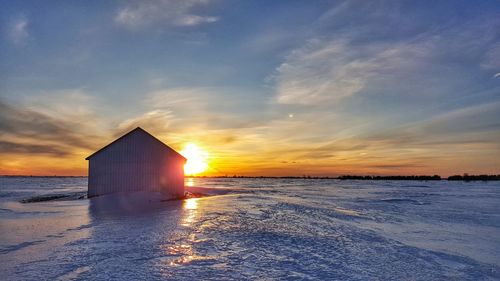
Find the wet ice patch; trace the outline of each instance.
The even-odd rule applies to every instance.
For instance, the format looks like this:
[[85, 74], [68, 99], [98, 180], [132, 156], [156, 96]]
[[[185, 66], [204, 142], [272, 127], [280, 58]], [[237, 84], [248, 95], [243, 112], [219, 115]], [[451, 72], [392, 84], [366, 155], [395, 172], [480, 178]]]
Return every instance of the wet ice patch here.
[[60, 194], [60, 193], [55, 194], [41, 195], [30, 197], [20, 200], [21, 203], [33, 203], [51, 201], [59, 201], [78, 200], [85, 199], [86, 197], [86, 192], [76, 192], [71, 193], [64, 193]]

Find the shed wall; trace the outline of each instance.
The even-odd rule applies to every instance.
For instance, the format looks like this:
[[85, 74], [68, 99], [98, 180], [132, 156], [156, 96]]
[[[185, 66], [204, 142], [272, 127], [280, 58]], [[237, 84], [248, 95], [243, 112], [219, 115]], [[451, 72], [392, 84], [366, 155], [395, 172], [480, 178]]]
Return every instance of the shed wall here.
[[179, 197], [184, 195], [184, 176], [183, 169], [184, 161], [169, 150], [165, 148], [163, 144], [147, 135], [140, 132], [135, 132], [128, 136], [120, 140], [89, 159], [89, 171], [88, 194], [89, 198], [95, 196], [117, 192], [138, 191], [150, 191], [163, 193], [166, 197], [171, 198]]

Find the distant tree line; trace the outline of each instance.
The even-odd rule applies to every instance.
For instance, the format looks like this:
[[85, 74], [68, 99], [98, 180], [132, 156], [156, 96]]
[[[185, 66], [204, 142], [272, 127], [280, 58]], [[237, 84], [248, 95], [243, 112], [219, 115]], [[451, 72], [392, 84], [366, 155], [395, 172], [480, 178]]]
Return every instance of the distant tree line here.
[[236, 175], [230, 176], [226, 175], [222, 176], [209, 176], [201, 175], [203, 176], [190, 175], [185, 177], [194, 178], [240, 178], [247, 179], [245, 178], [254, 179], [254, 178], [261, 179], [337, 179], [337, 177], [323, 176], [312, 176], [308, 175], [298, 176], [252, 176]]
[[463, 175], [455, 175], [448, 177], [448, 180], [453, 181], [496, 181], [500, 180], [500, 175], [471, 175], [465, 174]]
[[413, 180], [420, 181], [437, 180], [441, 180], [442, 178], [438, 175], [428, 176], [430, 175], [422, 175], [400, 176], [364, 176], [348, 175], [345, 175], [338, 177], [338, 179], [345, 180]]
[[[408, 176], [366, 176], [348, 175], [338, 176], [338, 179], [345, 180], [412, 180], [421, 181], [438, 180], [443, 179], [438, 175], [428, 176], [430, 175]], [[454, 175], [447, 178], [447, 180], [452, 181], [493, 181], [500, 180], [500, 175], [471, 175], [465, 174], [463, 175]]]

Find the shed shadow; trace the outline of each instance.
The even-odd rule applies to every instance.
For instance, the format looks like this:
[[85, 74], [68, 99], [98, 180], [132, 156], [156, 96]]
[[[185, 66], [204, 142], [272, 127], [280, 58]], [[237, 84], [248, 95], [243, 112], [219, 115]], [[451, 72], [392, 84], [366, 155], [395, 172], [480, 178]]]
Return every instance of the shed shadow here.
[[136, 217], [152, 215], [163, 212], [181, 212], [183, 204], [183, 200], [165, 200], [160, 193], [144, 192], [123, 192], [95, 197], [89, 199], [89, 212], [92, 219], [97, 220], [109, 218], [110, 219], [128, 217]]

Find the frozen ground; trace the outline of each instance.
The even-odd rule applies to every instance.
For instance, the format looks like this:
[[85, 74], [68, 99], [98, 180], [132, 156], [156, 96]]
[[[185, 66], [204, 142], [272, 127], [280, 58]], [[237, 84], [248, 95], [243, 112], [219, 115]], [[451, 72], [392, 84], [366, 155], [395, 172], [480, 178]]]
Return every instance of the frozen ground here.
[[500, 280], [500, 182], [430, 182], [242, 179], [195, 179], [190, 185], [207, 187], [221, 195], [181, 201], [160, 202], [147, 200], [139, 204], [123, 200], [116, 204], [106, 198], [21, 204], [20, 200], [40, 195], [67, 194], [76, 199], [86, 188], [86, 178], [0, 178], [0, 271], [2, 280], [66, 280], [79, 279], [124, 280], [280, 279], [297, 280]]

